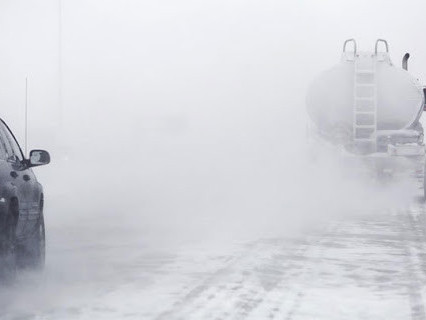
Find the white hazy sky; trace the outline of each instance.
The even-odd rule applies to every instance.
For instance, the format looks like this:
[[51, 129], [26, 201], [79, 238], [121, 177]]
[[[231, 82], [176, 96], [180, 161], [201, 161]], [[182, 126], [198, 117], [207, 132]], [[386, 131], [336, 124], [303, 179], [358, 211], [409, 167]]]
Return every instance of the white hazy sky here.
[[186, 126], [212, 125], [234, 126], [235, 121], [244, 122], [243, 118], [252, 116], [255, 120], [271, 111], [272, 117], [290, 118], [292, 123], [302, 121], [305, 88], [314, 75], [338, 61], [343, 40], [350, 37], [356, 38], [361, 49], [371, 50], [376, 38], [385, 38], [390, 42], [392, 57], [397, 65], [406, 50], [413, 54], [409, 69], [421, 78], [426, 78], [426, 46], [422, 40], [426, 24], [423, 14], [426, 4], [422, 1], [339, 1], [333, 0], [263, 1], [150, 1], [62, 0], [62, 41], [59, 43], [59, 1], [0, 0], [0, 102], [3, 107], [2, 115], [18, 128], [22, 126], [23, 85], [25, 76], [29, 74], [31, 82], [32, 122], [36, 136], [45, 129], [42, 139], [49, 137], [55, 123], [60, 123], [59, 100], [59, 47], [62, 54], [63, 113], [66, 118], [64, 125], [76, 135], [76, 118], [83, 130], [99, 126], [111, 133], [110, 127], [92, 119], [97, 118], [109, 121], [110, 117], [125, 127], [120, 129], [131, 135], [142, 126], [148, 130], [161, 130], [170, 125], [177, 131]]

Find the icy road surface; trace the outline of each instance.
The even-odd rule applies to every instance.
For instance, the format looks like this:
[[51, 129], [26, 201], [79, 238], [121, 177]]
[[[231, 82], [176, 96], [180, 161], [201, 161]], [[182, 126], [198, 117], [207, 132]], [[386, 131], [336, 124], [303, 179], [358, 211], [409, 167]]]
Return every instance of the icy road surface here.
[[422, 204], [413, 204], [411, 208], [386, 210], [380, 212], [356, 214], [330, 220], [316, 227], [304, 236], [285, 238], [265, 238], [246, 242], [215, 246], [207, 243], [183, 244], [161, 248], [144, 240], [144, 235], [138, 231], [89, 227], [52, 227], [49, 234], [49, 256], [45, 272], [41, 278], [31, 274], [22, 274], [15, 285], [0, 290], [1, 319], [238, 319], [425, 319], [426, 277], [426, 212]]

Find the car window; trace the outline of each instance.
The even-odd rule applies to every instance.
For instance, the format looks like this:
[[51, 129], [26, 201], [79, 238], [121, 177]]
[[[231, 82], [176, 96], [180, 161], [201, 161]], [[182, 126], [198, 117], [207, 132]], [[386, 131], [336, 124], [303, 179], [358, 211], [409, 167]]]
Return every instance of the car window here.
[[1, 141], [6, 153], [6, 158], [13, 156], [13, 150], [11, 146], [3, 128], [3, 124], [1, 122], [0, 125], [0, 141]]
[[4, 139], [6, 139], [2, 136], [0, 136], [0, 160], [6, 160], [8, 157], [8, 153], [6, 148]]
[[3, 122], [0, 122], [0, 128], [2, 139], [5, 143], [6, 150], [9, 157], [15, 156], [19, 161], [23, 161], [23, 155], [21, 150], [13, 135], [7, 127]]

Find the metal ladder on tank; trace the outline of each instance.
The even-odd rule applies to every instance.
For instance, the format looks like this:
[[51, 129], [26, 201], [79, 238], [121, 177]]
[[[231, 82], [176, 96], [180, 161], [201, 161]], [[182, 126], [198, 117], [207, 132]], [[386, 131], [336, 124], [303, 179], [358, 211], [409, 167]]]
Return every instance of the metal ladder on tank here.
[[[378, 59], [377, 50], [378, 43], [384, 40], [378, 40], [376, 43], [375, 54], [367, 53], [363, 53], [357, 54], [355, 40], [352, 39], [347, 42], [354, 42], [354, 95], [353, 118], [353, 139], [355, 146], [369, 152], [377, 152], [377, 92], [376, 69]], [[387, 43], [385, 42], [387, 50]]]

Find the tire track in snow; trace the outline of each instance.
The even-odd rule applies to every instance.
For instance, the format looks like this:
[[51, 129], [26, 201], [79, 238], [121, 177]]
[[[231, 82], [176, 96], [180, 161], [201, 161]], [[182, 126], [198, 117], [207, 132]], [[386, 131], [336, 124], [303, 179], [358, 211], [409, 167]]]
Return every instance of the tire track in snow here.
[[321, 257], [321, 241], [324, 236], [330, 234], [330, 224], [325, 231], [317, 231], [314, 235], [306, 236], [294, 241], [287, 241], [283, 239], [277, 239], [259, 240], [253, 245], [251, 250], [246, 252], [226, 266], [220, 269], [207, 279], [190, 291], [171, 308], [160, 315], [155, 319], [258, 319], [262, 318], [273, 319], [291, 319], [291, 314], [295, 312], [303, 294], [298, 286], [294, 286], [295, 282], [303, 283], [309, 282], [309, 278], [315, 276], [315, 264]]
[[[340, 226], [342, 225], [342, 221], [333, 221], [328, 224], [324, 232], [316, 241], [315, 245], [311, 245], [309, 253], [309, 259], [306, 263], [303, 271], [305, 283], [309, 283], [319, 276], [320, 271], [317, 267], [317, 263], [322, 261], [326, 253], [327, 247], [327, 242], [338, 234]], [[304, 298], [309, 290], [309, 287], [305, 287], [298, 291], [295, 299], [290, 309], [286, 314], [284, 318], [286, 320], [292, 320], [297, 314], [300, 307], [302, 306]], [[282, 318], [282, 314], [280, 316], [276, 318]], [[307, 267], [310, 265], [310, 268]]]
[[[308, 283], [317, 276], [316, 267], [316, 263], [321, 260], [324, 252], [324, 241], [326, 241], [329, 234], [333, 232], [339, 226], [330, 222], [322, 233], [310, 237], [310, 239], [305, 249], [303, 266], [300, 270], [300, 282], [304, 283]], [[277, 290], [281, 289], [280, 296], [274, 306], [269, 307], [270, 311], [268, 315], [268, 319], [280, 319], [291, 320], [297, 314], [298, 310], [301, 305], [306, 293], [306, 288], [299, 289], [288, 292], [286, 292], [285, 288], [277, 288]], [[251, 318], [258, 319], [263, 315], [258, 315]], [[291, 301], [290, 305], [286, 305], [285, 301]], [[294, 281], [296, 279], [293, 278], [290, 280]], [[289, 295], [293, 295], [294, 296], [289, 298]], [[280, 281], [284, 282], [285, 278]]]
[[[412, 208], [399, 213], [403, 218], [403, 238], [407, 260], [407, 266], [411, 281], [408, 283], [407, 287], [411, 312], [411, 316], [412, 320], [426, 320], [426, 316], [423, 297], [419, 283], [423, 283], [420, 278], [422, 271], [425, 272], [425, 262], [423, 256], [419, 257], [418, 252], [424, 252], [424, 244], [425, 240], [424, 233], [419, 233], [419, 227], [422, 231], [425, 227], [416, 222], [416, 220], [412, 213], [416, 212]], [[413, 246], [418, 245], [420, 250], [416, 250], [414, 253]]]
[[252, 311], [264, 302], [268, 292], [272, 291], [283, 281], [287, 271], [292, 265], [297, 266], [298, 262], [303, 261], [309, 243], [304, 240], [297, 241], [293, 243], [283, 242], [279, 240], [260, 240], [246, 253], [233, 261], [225, 267], [219, 270], [188, 293], [169, 310], [160, 315], [157, 319], [224, 319], [228, 318], [235, 319], [246, 319]]

